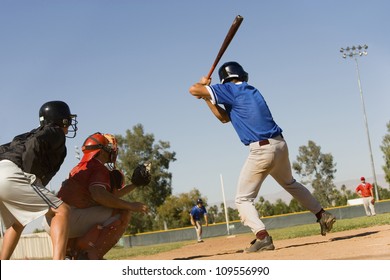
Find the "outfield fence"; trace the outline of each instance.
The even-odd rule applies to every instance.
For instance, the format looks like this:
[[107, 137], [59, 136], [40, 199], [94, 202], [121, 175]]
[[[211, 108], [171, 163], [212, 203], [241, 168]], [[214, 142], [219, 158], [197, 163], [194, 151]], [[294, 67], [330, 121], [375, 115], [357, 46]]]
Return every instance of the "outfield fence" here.
[[[45, 232], [39, 232], [41, 233], [24, 234], [22, 235], [16, 248], [11, 258], [12, 259], [52, 259], [52, 243], [49, 235]], [[3, 242], [2, 237], [1, 239], [0, 250], [2, 250], [2, 246]]]
[[[196, 240], [196, 235], [194, 227], [187, 227], [185, 228], [173, 229], [161, 231], [151, 232], [134, 235], [126, 235], [122, 237], [118, 243], [119, 246], [127, 247], [151, 245], [189, 240]], [[35, 233], [22, 235], [11, 259], [52, 259], [52, 244], [49, 235], [45, 232]], [[311, 212], [304, 212], [280, 215], [268, 217], [263, 217], [262, 220], [268, 229], [274, 229], [312, 223], [316, 222]], [[241, 224], [241, 221], [233, 221], [228, 224], [224, 223], [214, 224], [204, 228], [203, 238], [228, 235], [229, 234], [237, 234], [250, 232], [249, 228]], [[334, 214], [338, 220], [365, 216], [365, 212], [362, 205], [353, 205], [349, 206], [336, 207], [326, 210]], [[377, 214], [390, 213], [390, 200], [376, 202], [375, 209]], [[3, 241], [0, 237], [1, 242], [0, 247], [1, 251]]]
[[[121, 238], [119, 245], [126, 247], [142, 246], [190, 240], [196, 240], [197, 236], [194, 227], [189, 227], [185, 228], [175, 229], [153, 232], [143, 233], [135, 235], [128, 235]], [[261, 219], [268, 229], [274, 229], [314, 223], [316, 222], [316, 217], [310, 212], [306, 211], [302, 212], [264, 217]], [[249, 233], [250, 229], [239, 221], [229, 222], [229, 229], [226, 223], [213, 224], [203, 228], [203, 238], [205, 238], [245, 233]], [[348, 206], [344, 206], [325, 209], [330, 212], [339, 220], [365, 216], [365, 211], [362, 205], [352, 205]], [[375, 203], [375, 209], [377, 214], [388, 213], [390, 212], [390, 200], [385, 200]]]

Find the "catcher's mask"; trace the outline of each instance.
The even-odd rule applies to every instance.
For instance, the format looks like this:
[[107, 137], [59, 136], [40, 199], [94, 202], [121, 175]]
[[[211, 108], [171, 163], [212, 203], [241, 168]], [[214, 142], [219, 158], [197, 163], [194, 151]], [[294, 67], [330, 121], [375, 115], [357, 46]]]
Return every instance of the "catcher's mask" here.
[[117, 141], [114, 135], [110, 134], [104, 134], [104, 136], [109, 142], [109, 144], [111, 148], [110, 157], [109, 161], [108, 166], [111, 170], [114, 170], [116, 167], [116, 161], [118, 153], [118, 148]]
[[111, 161], [114, 157], [116, 160], [116, 155], [112, 157], [112, 154], [116, 154], [116, 150], [114, 153], [114, 149], [112, 145], [108, 139], [102, 133], [98, 132], [89, 136], [84, 142], [82, 148], [82, 150], [84, 154], [82, 160], [81, 158], [81, 162], [85, 162], [89, 161], [93, 158], [102, 150], [103, 150], [110, 154], [110, 158], [109, 161]]

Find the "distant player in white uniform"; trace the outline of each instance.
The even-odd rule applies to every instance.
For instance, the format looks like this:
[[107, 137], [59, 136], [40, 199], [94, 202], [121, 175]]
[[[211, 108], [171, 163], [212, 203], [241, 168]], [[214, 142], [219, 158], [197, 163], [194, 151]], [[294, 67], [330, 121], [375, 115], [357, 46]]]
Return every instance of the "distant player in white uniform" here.
[[252, 252], [267, 250], [274, 250], [273, 242], [266, 229], [264, 223], [260, 220], [259, 215], [254, 205], [254, 201], [258, 194], [261, 186], [266, 177], [270, 175], [287, 191], [306, 208], [316, 215], [321, 227], [321, 234], [324, 235], [331, 230], [336, 217], [324, 210], [319, 203], [305, 187], [293, 178], [286, 141], [282, 135], [282, 129], [276, 124], [262, 95], [256, 88], [248, 84], [248, 73], [236, 62], [227, 62], [220, 67], [219, 74], [221, 84], [210, 85], [211, 79], [203, 77], [200, 82], [193, 85], [189, 90], [191, 94], [199, 99], [204, 99], [212, 112], [222, 123], [231, 122], [242, 143], [249, 147], [249, 155], [241, 171], [238, 182], [235, 202], [243, 223], [251, 228], [256, 237], [245, 251]]

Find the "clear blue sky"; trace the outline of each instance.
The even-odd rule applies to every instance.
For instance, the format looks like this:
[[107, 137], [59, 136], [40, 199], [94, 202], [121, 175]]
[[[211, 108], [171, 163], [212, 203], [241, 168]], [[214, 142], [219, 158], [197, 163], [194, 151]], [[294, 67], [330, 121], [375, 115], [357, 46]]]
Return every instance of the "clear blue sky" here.
[[[77, 138], [68, 140], [68, 156], [60, 171], [52, 181], [51, 187], [56, 190], [76, 163], [74, 147], [80, 146], [87, 136], [97, 131], [122, 135], [140, 122], [147, 133], [154, 133], [156, 140], [170, 141], [172, 151], [177, 152], [177, 161], [171, 165], [174, 195], [197, 188], [212, 202], [222, 201], [220, 174], [223, 175], [226, 199], [234, 198], [237, 177], [249, 150], [241, 144], [230, 123], [223, 125], [213, 117], [204, 103], [192, 97], [188, 92], [189, 87], [207, 73], [235, 16], [241, 14], [245, 19], [221, 61], [235, 60], [240, 62], [249, 74], [249, 81], [260, 89], [266, 99], [276, 121], [282, 128], [289, 145], [291, 162], [296, 159], [299, 147], [312, 140], [321, 147], [323, 153], [331, 153], [337, 165], [336, 181], [340, 181], [372, 176], [368, 146], [354, 60], [342, 58], [338, 49], [355, 44], [368, 44], [368, 55], [359, 59], [360, 72], [377, 175], [382, 173], [383, 155], [379, 147], [386, 132], [386, 124], [390, 119], [390, 70], [389, 1], [258, 1], [184, 1], [180, 0], [152, 1], [133, 0], [129, 1], [72, 0], [62, 1], [0, 0], [0, 64], [1, 124], [0, 143], [9, 142], [14, 136], [38, 126], [38, 109], [45, 102], [51, 100], [63, 100], [69, 104], [72, 112], [78, 114], [79, 131]], [[267, 179], [261, 192], [265, 194], [282, 190], [273, 179]], [[219, 79], [214, 73], [214, 83]]]

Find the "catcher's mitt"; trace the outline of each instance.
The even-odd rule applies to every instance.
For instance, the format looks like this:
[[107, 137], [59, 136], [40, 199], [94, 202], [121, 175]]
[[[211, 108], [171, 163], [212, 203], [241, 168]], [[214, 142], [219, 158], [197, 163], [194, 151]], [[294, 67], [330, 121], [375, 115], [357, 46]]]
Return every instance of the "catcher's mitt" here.
[[119, 170], [118, 169], [114, 169], [110, 171], [110, 179], [111, 187], [117, 189], [121, 189], [124, 185], [124, 177], [123, 173]]
[[149, 184], [151, 180], [151, 176], [150, 171], [151, 165], [150, 163], [147, 163], [143, 164], [139, 164], [134, 170], [131, 179], [131, 181], [134, 185], [139, 186], [144, 186]]
[[374, 206], [375, 203], [375, 201], [374, 197], [371, 201], [371, 202]]

